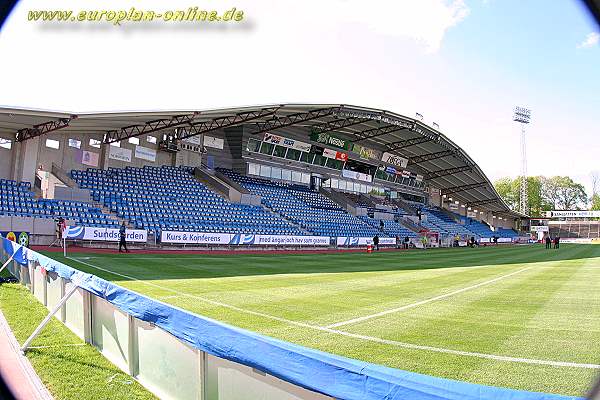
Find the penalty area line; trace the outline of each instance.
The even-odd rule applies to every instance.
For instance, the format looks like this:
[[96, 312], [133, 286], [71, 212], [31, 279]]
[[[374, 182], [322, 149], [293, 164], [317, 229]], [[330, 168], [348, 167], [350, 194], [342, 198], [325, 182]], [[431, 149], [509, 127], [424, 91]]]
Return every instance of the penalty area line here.
[[199, 296], [183, 292], [142, 280], [88, 263], [71, 257], [66, 258], [87, 266], [119, 276], [157, 288], [195, 299], [214, 305], [219, 306], [243, 313], [257, 316], [291, 325], [327, 333], [334, 334], [350, 338], [414, 350], [417, 350], [448, 354], [460, 356], [465, 356], [499, 361], [562, 367], [589, 369], [600, 369], [600, 364], [595, 364], [533, 359], [490, 354], [449, 349], [403, 342], [385, 339], [364, 335], [357, 334], [321, 326], [295, 321], [263, 313], [245, 309]]

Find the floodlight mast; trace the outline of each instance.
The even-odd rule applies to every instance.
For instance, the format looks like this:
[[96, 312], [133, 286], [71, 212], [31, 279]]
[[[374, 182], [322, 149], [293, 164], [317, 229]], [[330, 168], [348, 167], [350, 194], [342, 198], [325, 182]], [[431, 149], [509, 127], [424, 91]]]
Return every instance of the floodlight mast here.
[[526, 108], [519, 107], [515, 107], [513, 121], [520, 123], [521, 127], [521, 172], [520, 195], [519, 211], [525, 215], [529, 215], [528, 192], [527, 169], [526, 141], [525, 130], [525, 125], [530, 123], [531, 115], [531, 110]]

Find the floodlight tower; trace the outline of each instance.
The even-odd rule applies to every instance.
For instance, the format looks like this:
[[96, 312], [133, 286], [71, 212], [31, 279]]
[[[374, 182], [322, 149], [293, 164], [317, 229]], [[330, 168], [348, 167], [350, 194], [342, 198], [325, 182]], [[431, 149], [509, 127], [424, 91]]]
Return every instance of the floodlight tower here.
[[513, 121], [520, 123], [521, 127], [521, 173], [520, 196], [519, 212], [527, 215], [529, 213], [528, 198], [527, 164], [526, 149], [526, 145], [525, 128], [526, 124], [529, 124], [531, 117], [531, 111], [532, 110], [520, 107], [515, 107]]

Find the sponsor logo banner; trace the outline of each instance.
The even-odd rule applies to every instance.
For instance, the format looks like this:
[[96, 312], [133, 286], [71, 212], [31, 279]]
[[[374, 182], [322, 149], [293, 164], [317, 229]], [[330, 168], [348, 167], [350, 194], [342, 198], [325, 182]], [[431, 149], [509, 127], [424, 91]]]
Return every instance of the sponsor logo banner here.
[[[106, 241], [118, 242], [120, 240], [119, 229], [111, 228], [102, 228], [78, 226], [67, 226], [63, 232], [63, 237], [67, 239], [74, 240]], [[138, 229], [126, 229], [126, 242], [147, 242], [147, 231]]]
[[411, 174], [410, 171], [403, 170], [401, 173], [401, 176], [404, 178], [410, 178]]
[[304, 152], [309, 152], [311, 149], [311, 144], [280, 136], [269, 133], [265, 133], [263, 140], [265, 142], [285, 147], [290, 148]]
[[93, 167], [97, 167], [99, 163], [99, 154], [94, 152], [81, 150], [74, 150], [74, 161], [86, 165]]
[[564, 210], [560, 211], [554, 210], [552, 211], [546, 211], [546, 217], [549, 218], [572, 217], [577, 218], [600, 218], [600, 211], [572, 211]]
[[584, 238], [560, 238], [560, 242], [563, 243], [585, 244], [599, 243], [600, 243], [600, 242], [595, 241], [598, 239]]
[[394, 167], [388, 166], [385, 168], [385, 172], [389, 174], [395, 175], [397, 172], [397, 171]]
[[224, 146], [224, 139], [208, 136], [204, 136], [204, 138], [203, 142], [204, 146], [219, 149], [223, 150]]
[[342, 172], [342, 176], [348, 178], [354, 179], [366, 182], [372, 182], [372, 176], [367, 174], [357, 172], [343, 169]]
[[304, 246], [302, 245], [311, 246], [328, 246], [330, 243], [330, 238], [321, 236], [297, 236], [275, 235], [262, 235], [240, 234], [233, 234], [231, 238], [230, 244], [237, 245], [285, 245]]
[[[370, 244], [373, 244], [373, 238], [365, 237], [337, 237], [337, 246], [362, 246]], [[391, 238], [379, 237], [379, 245], [395, 245], [396, 243], [395, 238]]]
[[170, 231], [162, 231], [161, 236], [161, 242], [164, 243], [197, 244], [221, 244], [225, 245], [229, 243], [231, 235], [230, 234], [214, 233], [200, 233], [192, 232]]
[[201, 233], [189, 232], [163, 231], [161, 234], [161, 242], [166, 243], [193, 244], [207, 244], [230, 245], [271, 245], [316, 246], [328, 246], [331, 238], [322, 236], [297, 236], [275, 235], [230, 234], [216, 233]]
[[358, 144], [353, 144], [352, 148], [352, 152], [358, 154], [360, 159], [367, 160], [379, 160], [381, 156], [381, 152], [378, 151], [370, 148], [368, 148]]
[[348, 160], [348, 155], [345, 153], [325, 148], [323, 151], [323, 156], [329, 158], [339, 160], [344, 162]]
[[186, 142], [193, 145], [200, 146], [201, 144], [201, 136], [199, 135], [194, 135], [196, 136], [192, 136], [182, 139], [182, 142]]
[[402, 157], [397, 155], [386, 152], [384, 152], [381, 160], [386, 163], [391, 164], [397, 166], [401, 168], [405, 168], [406, 167], [408, 163], [408, 159]]
[[132, 158], [132, 150], [124, 148], [120, 148], [115, 146], [109, 146], [109, 158], [112, 159], [125, 162], [131, 162]]
[[0, 236], [1, 236], [11, 241], [16, 242], [25, 247], [28, 247], [29, 243], [30, 234], [29, 232], [15, 231], [2, 231], [1, 233], [0, 231]]
[[530, 232], [549, 232], [549, 226], [530, 226]]
[[350, 142], [344, 139], [331, 135], [327, 133], [311, 133], [310, 139], [316, 142], [321, 143], [342, 149], [349, 150], [350, 148]]
[[135, 150], [135, 154], [133, 155], [137, 158], [142, 159], [153, 162], [156, 160], [156, 150], [141, 146], [137, 145], [136, 144]]

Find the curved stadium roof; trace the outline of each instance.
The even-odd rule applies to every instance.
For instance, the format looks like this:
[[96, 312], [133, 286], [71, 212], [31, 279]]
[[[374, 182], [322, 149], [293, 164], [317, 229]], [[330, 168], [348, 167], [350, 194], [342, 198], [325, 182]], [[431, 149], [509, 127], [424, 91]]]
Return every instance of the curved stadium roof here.
[[108, 143], [166, 129], [179, 128], [180, 137], [188, 137], [238, 125], [245, 125], [255, 135], [292, 126], [307, 128], [311, 131], [334, 132], [347, 137], [353, 142], [399, 155], [410, 160], [407, 169], [423, 175], [428, 185], [440, 189], [441, 193], [477, 210], [487, 210], [508, 217], [517, 218], [525, 216], [513, 210], [502, 200], [485, 174], [465, 151], [436, 129], [424, 124], [419, 120], [384, 110], [341, 104], [279, 104], [270, 105], [195, 111], [147, 111], [84, 113], [72, 113], [10, 108], [0, 108], [0, 134], [10, 134], [17, 141], [22, 141], [54, 131], [69, 133], [102, 134], [104, 138], [103, 142]]

